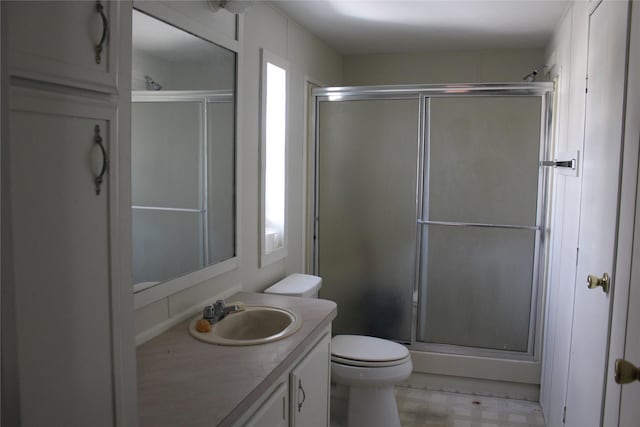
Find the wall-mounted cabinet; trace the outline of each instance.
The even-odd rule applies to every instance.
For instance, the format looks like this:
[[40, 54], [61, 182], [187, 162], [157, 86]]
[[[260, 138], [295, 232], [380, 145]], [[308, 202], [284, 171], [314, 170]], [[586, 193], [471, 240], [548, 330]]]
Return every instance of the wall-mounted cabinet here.
[[122, 61], [127, 62], [126, 57], [117, 55], [121, 34], [121, 10], [126, 9], [126, 4], [118, 1], [62, 1], [11, 1], [6, 3], [8, 55], [8, 66], [10, 75], [41, 81], [111, 93], [117, 92], [118, 69]]
[[[113, 300], [114, 277], [111, 273], [111, 261], [109, 200], [113, 182], [107, 176], [100, 186], [100, 194], [96, 194], [96, 181], [108, 156], [115, 151], [115, 107], [94, 102], [14, 88], [11, 93], [9, 136], [10, 191], [3, 204], [9, 202], [12, 246], [3, 246], [3, 253], [8, 248], [12, 257], [15, 317], [17, 372], [19, 380], [20, 418], [23, 426], [55, 425], [115, 425], [113, 372], [114, 340], [120, 338], [113, 327], [109, 302]], [[96, 139], [101, 139], [105, 150], [103, 156]], [[92, 163], [93, 154], [99, 159]]]
[[135, 357], [132, 332], [133, 302], [130, 286], [129, 180], [130, 146], [130, 1], [73, 2], [15, 2], [2, 2], [2, 39], [7, 49], [3, 52], [2, 179], [2, 425], [45, 426], [135, 426]]

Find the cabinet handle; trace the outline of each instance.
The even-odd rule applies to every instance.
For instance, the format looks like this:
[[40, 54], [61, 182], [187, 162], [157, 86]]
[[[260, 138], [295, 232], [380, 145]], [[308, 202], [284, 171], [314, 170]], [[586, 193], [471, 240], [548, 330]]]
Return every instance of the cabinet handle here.
[[306, 393], [303, 387], [302, 388], [301, 380], [299, 380], [299, 391], [303, 392], [302, 393], [302, 401], [299, 401], [298, 404], [298, 412], [301, 412], [301, 409], [306, 399]]
[[103, 181], [103, 177], [106, 172], [108, 165], [108, 160], [106, 150], [102, 142], [102, 138], [100, 134], [100, 126], [96, 124], [95, 128], [95, 132], [94, 141], [100, 149], [102, 156], [103, 161], [101, 170], [99, 174], [94, 179], [96, 195], [99, 195], [101, 190], [101, 185]]
[[96, 54], [95, 59], [97, 64], [101, 64], [101, 55], [103, 48], [103, 44], [106, 38], [108, 30], [108, 22], [106, 17], [104, 13], [104, 8], [100, 1], [96, 1], [96, 11], [100, 14], [102, 21], [103, 26], [103, 30], [101, 38], [99, 42], [95, 47], [95, 52]]

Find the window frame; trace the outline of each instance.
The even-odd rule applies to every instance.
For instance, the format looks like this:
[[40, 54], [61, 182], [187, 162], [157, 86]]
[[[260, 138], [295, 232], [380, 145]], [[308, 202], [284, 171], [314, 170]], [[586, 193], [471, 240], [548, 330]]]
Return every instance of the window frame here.
[[[260, 200], [259, 235], [260, 267], [264, 267], [285, 258], [287, 254], [288, 243], [287, 218], [287, 184], [289, 125], [288, 121], [290, 84], [289, 83], [289, 62], [261, 47], [260, 52], [260, 170]], [[268, 252], [266, 241], [266, 231], [267, 221], [266, 217], [267, 151], [267, 73], [268, 63], [280, 68], [285, 71], [285, 91], [284, 155], [283, 205], [283, 227], [282, 246]]]

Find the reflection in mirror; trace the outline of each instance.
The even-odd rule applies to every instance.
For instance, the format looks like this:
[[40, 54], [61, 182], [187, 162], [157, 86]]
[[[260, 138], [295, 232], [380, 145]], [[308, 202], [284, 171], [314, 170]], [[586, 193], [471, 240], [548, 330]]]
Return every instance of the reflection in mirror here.
[[132, 169], [132, 207], [133, 275], [134, 291], [140, 291], [151, 286], [235, 257], [235, 82], [236, 62], [235, 53], [134, 10], [133, 17]]

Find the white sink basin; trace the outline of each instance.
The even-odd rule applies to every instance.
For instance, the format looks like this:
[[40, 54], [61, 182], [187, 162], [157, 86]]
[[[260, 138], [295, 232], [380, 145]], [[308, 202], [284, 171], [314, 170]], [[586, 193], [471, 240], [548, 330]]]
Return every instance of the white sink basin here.
[[258, 345], [282, 339], [296, 332], [303, 325], [300, 317], [286, 309], [270, 306], [247, 306], [245, 310], [230, 314], [217, 323], [213, 324], [209, 332], [200, 332], [195, 329], [196, 323], [201, 319], [200, 315], [189, 323], [189, 333], [197, 339], [208, 343], [232, 346]]

